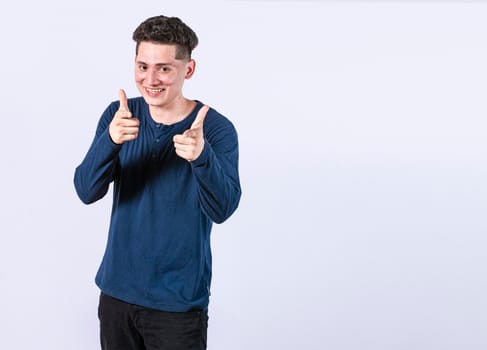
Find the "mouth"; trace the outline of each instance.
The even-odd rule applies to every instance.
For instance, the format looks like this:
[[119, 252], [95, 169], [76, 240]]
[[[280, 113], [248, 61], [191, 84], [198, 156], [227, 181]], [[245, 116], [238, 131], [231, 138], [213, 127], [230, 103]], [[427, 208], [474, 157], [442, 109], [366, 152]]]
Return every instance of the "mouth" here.
[[150, 95], [153, 96], [160, 94], [163, 90], [164, 91], [166, 90], [163, 88], [156, 89], [152, 88], [145, 88], [146, 92]]

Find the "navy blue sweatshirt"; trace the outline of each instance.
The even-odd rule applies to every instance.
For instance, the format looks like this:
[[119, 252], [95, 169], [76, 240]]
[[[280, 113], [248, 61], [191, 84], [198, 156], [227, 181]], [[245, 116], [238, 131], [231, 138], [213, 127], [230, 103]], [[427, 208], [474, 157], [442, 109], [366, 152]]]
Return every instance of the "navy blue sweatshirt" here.
[[205, 142], [203, 152], [196, 160], [189, 162], [179, 157], [175, 152], [172, 137], [190, 128], [202, 104], [198, 102], [196, 108], [183, 120], [171, 125], [159, 124], [151, 118], [148, 106], [142, 97], [128, 99], [129, 108], [133, 116], [140, 119], [138, 139], [119, 145], [113, 143], [108, 132], [109, 125], [119, 107], [118, 101], [111, 103], [101, 117], [91, 146], [84, 160], [76, 169], [74, 179], [75, 188], [81, 200], [87, 204], [97, 201], [107, 193], [110, 183], [114, 181], [112, 210], [106, 251], [96, 277], [96, 283], [104, 293], [130, 303], [160, 310], [182, 312], [195, 307], [204, 309], [208, 308], [212, 268], [210, 233], [213, 222], [222, 223], [237, 209], [241, 193], [238, 171], [238, 142], [236, 130], [230, 121], [212, 108], [208, 111], [203, 127]]

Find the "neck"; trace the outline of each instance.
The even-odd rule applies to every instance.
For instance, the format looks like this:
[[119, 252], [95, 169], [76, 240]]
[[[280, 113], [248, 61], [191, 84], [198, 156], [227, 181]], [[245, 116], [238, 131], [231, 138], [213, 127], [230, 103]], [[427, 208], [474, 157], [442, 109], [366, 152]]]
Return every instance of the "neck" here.
[[159, 123], [170, 125], [178, 122], [186, 118], [194, 108], [196, 104], [194, 101], [181, 97], [167, 105], [159, 106], [149, 105], [150, 114], [153, 120]]

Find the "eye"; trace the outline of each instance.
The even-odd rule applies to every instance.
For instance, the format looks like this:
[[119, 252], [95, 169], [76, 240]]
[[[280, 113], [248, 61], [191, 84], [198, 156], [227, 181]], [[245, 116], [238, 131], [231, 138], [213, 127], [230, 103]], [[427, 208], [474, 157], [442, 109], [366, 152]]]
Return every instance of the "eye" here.
[[166, 66], [162, 66], [160, 69], [161, 72], [169, 72], [170, 70], [170, 68]]
[[147, 70], [147, 66], [145, 65], [139, 65], [138, 67], [140, 71], [146, 71]]

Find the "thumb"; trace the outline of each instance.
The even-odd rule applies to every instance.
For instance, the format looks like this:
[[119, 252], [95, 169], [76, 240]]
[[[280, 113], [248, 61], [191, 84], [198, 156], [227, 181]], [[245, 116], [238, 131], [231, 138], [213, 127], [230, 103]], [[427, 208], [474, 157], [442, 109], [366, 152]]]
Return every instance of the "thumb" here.
[[191, 129], [202, 128], [203, 128], [203, 124], [206, 117], [207, 113], [209, 109], [209, 106], [205, 105], [202, 107], [201, 107], [194, 121], [191, 126]]
[[121, 110], [129, 112], [129, 110], [127, 98], [125, 91], [122, 89], [120, 89], [119, 92], [119, 101], [120, 103], [119, 110]]

